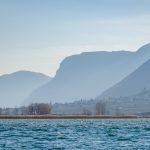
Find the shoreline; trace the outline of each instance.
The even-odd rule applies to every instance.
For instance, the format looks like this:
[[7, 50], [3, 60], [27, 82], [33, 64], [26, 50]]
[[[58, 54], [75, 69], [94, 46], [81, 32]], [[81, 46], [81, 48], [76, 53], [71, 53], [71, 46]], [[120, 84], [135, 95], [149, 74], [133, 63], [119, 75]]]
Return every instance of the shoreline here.
[[150, 118], [150, 116], [146, 116], [134, 115], [0, 115], [0, 119], [131, 119], [146, 118]]

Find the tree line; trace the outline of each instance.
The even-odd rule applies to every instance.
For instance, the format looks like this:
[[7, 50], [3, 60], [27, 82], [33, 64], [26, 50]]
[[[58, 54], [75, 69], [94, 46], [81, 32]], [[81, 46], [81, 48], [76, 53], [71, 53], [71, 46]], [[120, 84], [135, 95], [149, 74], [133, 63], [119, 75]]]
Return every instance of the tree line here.
[[51, 104], [45, 103], [33, 103], [28, 106], [24, 106], [17, 108], [0, 108], [0, 114], [9, 115], [13, 115], [11, 114], [16, 115], [40, 115], [51, 114], [52, 106]]
[[[96, 112], [93, 114], [98, 115], [103, 115], [108, 114], [107, 111], [106, 107], [106, 103], [104, 102], [99, 101], [99, 103], [98, 101], [95, 105], [94, 111]], [[89, 109], [85, 108], [83, 108], [83, 115], [92, 115], [92, 113]]]
[[[33, 103], [28, 106], [24, 106], [17, 108], [18, 107], [14, 108], [0, 108], [0, 115], [28, 115], [40, 115], [51, 114], [52, 112], [52, 107], [53, 107], [51, 103], [50, 104], [48, 103]], [[100, 101], [96, 103], [95, 102], [94, 113], [96, 115], [103, 115], [108, 114], [106, 108], [106, 104], [104, 102]], [[87, 107], [83, 107], [82, 109], [82, 113], [80, 114], [85, 115], [91, 115], [93, 114], [91, 110], [90, 111]]]

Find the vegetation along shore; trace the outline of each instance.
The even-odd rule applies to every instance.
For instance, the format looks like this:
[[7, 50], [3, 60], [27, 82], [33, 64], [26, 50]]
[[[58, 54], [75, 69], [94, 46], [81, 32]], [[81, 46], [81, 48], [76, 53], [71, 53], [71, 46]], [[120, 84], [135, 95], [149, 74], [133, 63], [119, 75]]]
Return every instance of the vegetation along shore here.
[[0, 115], [0, 119], [129, 119], [132, 118], [130, 119], [134, 118], [132, 119], [141, 118], [150, 118], [150, 116], [130, 115], [53, 115], [49, 114], [51, 115]]

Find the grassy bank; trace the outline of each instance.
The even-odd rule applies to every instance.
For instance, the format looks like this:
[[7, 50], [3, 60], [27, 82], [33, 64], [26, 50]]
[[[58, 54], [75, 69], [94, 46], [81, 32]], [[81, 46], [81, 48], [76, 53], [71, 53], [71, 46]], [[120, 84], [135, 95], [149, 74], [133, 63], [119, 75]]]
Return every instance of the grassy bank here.
[[127, 118], [125, 119], [134, 118], [150, 118], [150, 116], [146, 116], [130, 115], [0, 115], [0, 119], [118, 119], [116, 118], [120, 119], [124, 119]]

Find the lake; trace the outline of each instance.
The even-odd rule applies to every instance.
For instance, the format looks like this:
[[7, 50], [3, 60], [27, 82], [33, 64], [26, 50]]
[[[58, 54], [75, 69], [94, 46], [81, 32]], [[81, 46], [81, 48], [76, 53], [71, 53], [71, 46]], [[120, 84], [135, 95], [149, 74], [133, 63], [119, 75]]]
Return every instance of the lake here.
[[51, 120], [41, 119], [23, 119], [17, 120], [13, 119], [11, 120], [0, 120], [0, 150], [66, 150], [110, 150], [150, 150], [150, 119], [57, 119]]

